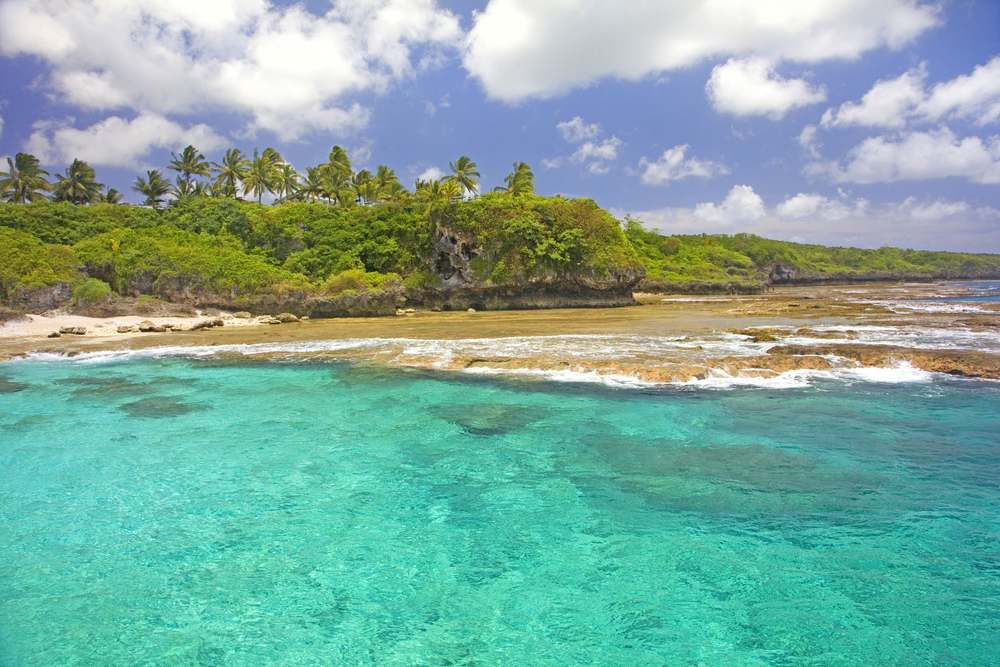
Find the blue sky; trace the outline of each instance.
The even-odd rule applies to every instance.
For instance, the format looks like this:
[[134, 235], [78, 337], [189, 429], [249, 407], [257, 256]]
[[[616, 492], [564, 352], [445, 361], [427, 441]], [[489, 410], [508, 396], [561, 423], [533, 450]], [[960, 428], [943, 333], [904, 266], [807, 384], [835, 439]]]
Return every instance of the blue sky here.
[[145, 169], [164, 169], [172, 152], [192, 143], [214, 161], [228, 148], [275, 147], [300, 171], [324, 161], [334, 143], [346, 147], [357, 168], [392, 167], [409, 188], [416, 177], [448, 173], [448, 163], [466, 154], [480, 166], [484, 190], [501, 184], [517, 160], [533, 166], [539, 193], [591, 197], [621, 218], [627, 213], [666, 233], [756, 233], [767, 237], [825, 244], [1000, 252], [1000, 4], [994, 0], [615, 0], [347, 0], [288, 3], [248, 0], [0, 0], [0, 156], [31, 151], [54, 175], [78, 157], [95, 167], [99, 180], [140, 201], [128, 187]]

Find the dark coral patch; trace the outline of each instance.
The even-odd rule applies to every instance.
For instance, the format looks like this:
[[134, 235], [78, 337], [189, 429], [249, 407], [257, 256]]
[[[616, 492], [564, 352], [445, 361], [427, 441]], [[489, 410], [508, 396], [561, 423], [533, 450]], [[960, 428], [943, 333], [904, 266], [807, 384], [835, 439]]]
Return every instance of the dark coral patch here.
[[154, 396], [122, 405], [118, 408], [136, 418], [168, 418], [180, 416], [189, 413], [208, 409], [206, 405], [186, 403], [173, 396]]

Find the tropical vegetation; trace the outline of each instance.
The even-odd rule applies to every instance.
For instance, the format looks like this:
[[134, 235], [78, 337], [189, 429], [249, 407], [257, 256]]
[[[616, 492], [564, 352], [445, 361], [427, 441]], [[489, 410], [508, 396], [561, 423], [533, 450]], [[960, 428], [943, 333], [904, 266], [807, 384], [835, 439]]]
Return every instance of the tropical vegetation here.
[[[443, 227], [467, 241], [468, 265], [478, 285], [510, 285], [574, 271], [600, 278], [613, 270], [645, 268], [644, 289], [669, 290], [701, 282], [723, 288], [760, 289], [776, 265], [793, 268], [804, 278], [1000, 275], [1000, 256], [892, 249], [833, 248], [769, 240], [748, 234], [664, 236], [629, 217], [620, 222], [591, 200], [538, 196], [531, 166], [517, 161], [502, 184], [481, 195], [479, 167], [466, 155], [449, 164], [453, 173], [439, 179], [417, 180], [412, 191], [403, 186], [394, 169], [384, 165], [356, 171], [345, 149], [334, 145], [325, 162], [299, 172], [273, 148], [255, 149], [250, 157], [233, 147], [217, 162], [210, 162], [194, 146], [188, 146], [173, 157], [167, 169], [177, 174], [173, 181], [157, 168], [138, 176], [131, 188], [144, 197], [142, 206], [121, 205], [122, 194], [97, 182], [94, 170], [78, 158], [51, 183], [36, 157], [22, 152], [7, 160], [8, 170], [0, 178], [0, 280], [0, 298], [6, 300], [15, 290], [66, 281], [78, 287], [88, 278], [99, 280], [116, 294], [143, 292], [158, 296], [169, 282], [236, 296], [294, 290], [327, 295], [383, 289], [387, 286], [433, 287], [443, 280], [434, 262], [434, 248]], [[104, 288], [90, 281], [75, 298], [84, 301], [103, 298]]]

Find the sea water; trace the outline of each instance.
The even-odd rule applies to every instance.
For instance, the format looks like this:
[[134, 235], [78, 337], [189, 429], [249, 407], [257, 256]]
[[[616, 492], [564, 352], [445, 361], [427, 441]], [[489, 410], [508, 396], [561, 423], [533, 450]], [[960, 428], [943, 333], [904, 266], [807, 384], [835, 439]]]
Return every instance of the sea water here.
[[2, 364], [0, 379], [0, 666], [85, 665], [859, 665], [1000, 665], [1000, 385], [906, 370], [819, 376], [788, 385], [619, 386], [517, 376], [486, 376], [321, 359], [154, 353], [37, 358]]

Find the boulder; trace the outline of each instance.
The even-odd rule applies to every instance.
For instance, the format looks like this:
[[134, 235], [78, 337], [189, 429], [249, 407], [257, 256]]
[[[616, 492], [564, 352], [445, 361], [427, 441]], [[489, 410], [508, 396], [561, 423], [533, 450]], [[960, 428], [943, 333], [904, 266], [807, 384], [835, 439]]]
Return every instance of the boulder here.
[[59, 332], [57, 332], [61, 334], [84, 335], [87, 333], [87, 328], [80, 326], [82, 327], [60, 327]]
[[299, 318], [290, 313], [284, 312], [277, 315], [276, 318], [282, 323], [289, 323], [298, 322]]
[[251, 313], [244, 311], [234, 312], [233, 317], [237, 319], [251, 319]]
[[141, 332], [150, 332], [163, 333], [168, 329], [162, 325], [157, 325], [151, 321], [145, 320], [138, 324], [138, 330]]
[[57, 338], [61, 337], [61, 334], [57, 331], [56, 331], [49, 333], [46, 338]]
[[200, 321], [191, 325], [190, 330], [199, 330], [224, 326], [224, 322], [221, 317], [217, 317]]
[[117, 333], [128, 333], [135, 332], [139, 330], [137, 326], [129, 324], [123, 325], [118, 325], [116, 329]]
[[281, 324], [281, 321], [276, 318], [272, 316], [267, 315], [259, 317], [257, 321], [259, 324], [263, 324], [274, 325]]

